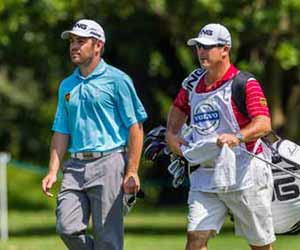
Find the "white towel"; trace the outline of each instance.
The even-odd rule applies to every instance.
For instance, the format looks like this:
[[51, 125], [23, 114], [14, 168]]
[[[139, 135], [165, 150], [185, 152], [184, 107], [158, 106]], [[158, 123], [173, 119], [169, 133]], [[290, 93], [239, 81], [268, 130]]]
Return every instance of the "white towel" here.
[[222, 148], [220, 155], [218, 157], [215, 162], [215, 168], [213, 178], [213, 180], [217, 188], [222, 189], [223, 189], [225, 192], [227, 188], [236, 184], [236, 160], [235, 153], [232, 151], [226, 143]]
[[194, 143], [190, 143], [187, 145], [183, 145], [181, 146], [181, 150], [185, 159], [188, 161], [191, 166], [197, 165], [205, 162], [215, 160], [219, 155], [221, 151], [221, 148], [216, 145], [217, 137], [215, 136], [210, 136], [198, 142]]

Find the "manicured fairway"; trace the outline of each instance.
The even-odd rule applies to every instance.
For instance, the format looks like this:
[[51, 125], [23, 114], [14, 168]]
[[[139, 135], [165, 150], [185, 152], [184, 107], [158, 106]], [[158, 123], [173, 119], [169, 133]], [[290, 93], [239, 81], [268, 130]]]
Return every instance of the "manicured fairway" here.
[[[55, 216], [54, 212], [55, 202], [55, 198], [48, 199], [40, 192], [40, 181], [42, 175], [11, 167], [8, 170], [8, 190], [10, 203], [9, 210], [9, 239], [6, 243], [0, 242], [0, 250], [67, 250], [55, 232]], [[144, 207], [140, 200], [137, 205], [125, 220], [126, 227], [125, 250], [184, 250], [185, 240], [186, 208], [184, 204], [180, 207]], [[222, 230], [220, 235], [210, 241], [209, 250], [237, 250], [248, 249], [247, 242], [242, 238], [234, 236], [232, 223], [228, 219]], [[291, 236], [278, 236], [275, 245], [275, 250], [300, 250], [300, 235], [295, 235]]]
[[[144, 212], [138, 209], [130, 214], [126, 219], [126, 227], [125, 250], [151, 250], [155, 249], [164, 250], [183, 250], [185, 242], [185, 213], [184, 209], [155, 208], [151, 209], [147, 208]], [[9, 241], [5, 243], [0, 243], [0, 250], [39, 250], [43, 249], [50, 250], [65, 250], [65, 249], [59, 238], [55, 235], [54, 216], [54, 212], [47, 211], [28, 211], [24, 212], [20, 211], [10, 211], [9, 217], [10, 237]], [[231, 223], [228, 220], [220, 235], [210, 241], [209, 249], [216, 250], [235, 250], [248, 249], [246, 241], [239, 237], [234, 236]], [[279, 236], [275, 246], [277, 250], [300, 250], [300, 235], [293, 236]]]

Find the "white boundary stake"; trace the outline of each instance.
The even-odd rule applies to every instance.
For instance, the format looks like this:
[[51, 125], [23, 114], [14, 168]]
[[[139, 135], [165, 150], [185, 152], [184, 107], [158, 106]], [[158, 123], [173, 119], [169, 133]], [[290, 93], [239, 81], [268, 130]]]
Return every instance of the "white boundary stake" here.
[[1, 238], [0, 239], [5, 242], [8, 238], [8, 223], [7, 214], [8, 216], [7, 207], [7, 176], [6, 172], [7, 164], [10, 160], [10, 156], [8, 153], [0, 152], [0, 225], [1, 235], [0, 233]]
[[241, 147], [239, 147], [241, 150], [258, 159], [278, 169], [279, 169], [284, 172], [293, 176], [298, 179], [300, 179], [300, 176], [299, 175], [292, 172], [282, 167], [262, 158], [253, 153], [252, 153], [245, 149]]

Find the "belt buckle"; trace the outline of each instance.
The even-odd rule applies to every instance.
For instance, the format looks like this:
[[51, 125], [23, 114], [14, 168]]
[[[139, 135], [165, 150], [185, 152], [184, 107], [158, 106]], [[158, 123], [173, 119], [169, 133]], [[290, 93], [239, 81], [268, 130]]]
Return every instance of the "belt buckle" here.
[[83, 152], [82, 155], [83, 159], [88, 158], [86, 159], [90, 159], [94, 158], [94, 153], [92, 152]]
[[109, 151], [103, 152], [80, 152], [72, 154], [75, 155], [72, 157], [82, 160], [89, 160], [103, 157], [110, 154], [114, 152], [124, 152], [124, 148], [122, 146], [122, 148]]

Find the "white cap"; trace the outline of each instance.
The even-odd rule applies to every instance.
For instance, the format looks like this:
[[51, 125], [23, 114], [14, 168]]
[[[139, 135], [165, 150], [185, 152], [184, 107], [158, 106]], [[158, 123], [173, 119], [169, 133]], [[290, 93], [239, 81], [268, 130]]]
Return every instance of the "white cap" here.
[[196, 43], [200, 43], [204, 45], [215, 45], [219, 44], [232, 46], [231, 45], [231, 36], [228, 30], [224, 25], [212, 23], [205, 26], [201, 29], [198, 35], [198, 37], [190, 39], [187, 41], [187, 45], [192, 46], [196, 45]]
[[69, 30], [62, 32], [61, 37], [63, 39], [68, 39], [70, 38], [70, 34], [73, 34], [82, 37], [93, 37], [102, 41], [105, 43], [105, 34], [103, 28], [96, 22], [92, 20], [85, 19], [81, 19], [75, 23], [72, 29], [73, 30]]

